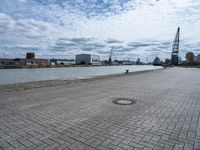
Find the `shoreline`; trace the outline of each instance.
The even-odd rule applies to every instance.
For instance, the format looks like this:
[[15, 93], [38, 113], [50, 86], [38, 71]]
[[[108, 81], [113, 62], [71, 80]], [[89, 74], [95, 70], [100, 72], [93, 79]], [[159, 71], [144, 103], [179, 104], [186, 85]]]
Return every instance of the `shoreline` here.
[[[109, 65], [62, 65], [48, 66], [38, 66], [32, 65], [28, 65], [26, 66], [0, 66], [0, 69], [6, 70], [9, 69], [7, 70], [12, 69], [38, 69], [53, 68], [62, 68], [77, 67], [96, 67], [107, 66], [111, 66]], [[111, 65], [114, 66], [124, 66], [122, 65]]]
[[139, 74], [143, 73], [159, 71], [167, 68], [159, 68], [161, 69], [149, 70], [145, 70], [133, 72], [129, 72], [128, 74], [124, 73], [107, 75], [97, 76], [86, 77], [68, 80], [50, 80], [38, 81], [22, 83], [10, 84], [0, 85], [0, 92], [3, 93], [11, 92], [24, 91], [34, 89], [45, 88], [58, 86], [62, 86], [79, 83], [87, 82], [91, 82], [97, 80], [107, 79], [119, 77], [135, 75], [135, 74]]

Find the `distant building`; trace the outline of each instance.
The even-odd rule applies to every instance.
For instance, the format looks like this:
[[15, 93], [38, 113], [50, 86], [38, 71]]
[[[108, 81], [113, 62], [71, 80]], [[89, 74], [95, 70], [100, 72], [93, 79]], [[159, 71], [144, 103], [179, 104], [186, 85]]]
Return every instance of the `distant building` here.
[[142, 64], [140, 60], [140, 58], [138, 58], [136, 62], [136, 65], [141, 65]]
[[34, 64], [42, 67], [43, 66], [49, 66], [49, 60], [47, 59], [35, 59], [34, 62]]
[[104, 61], [101, 61], [101, 65], [104, 66], [110, 65], [109, 61], [105, 60], [102, 60]]
[[119, 65], [119, 61], [117, 60], [113, 60], [115, 61], [110, 61], [112, 62], [108, 61], [109, 65]]
[[15, 60], [14, 58], [15, 65], [18, 66], [22, 66], [26, 65], [26, 59], [22, 58], [16, 58]]
[[135, 63], [133, 62], [134, 61], [124, 60], [122, 61], [122, 65], [133, 65]]
[[0, 68], [13, 68], [20, 67], [20, 68], [24, 65], [25, 65], [26, 62], [25, 59], [17, 58], [13, 59], [9, 59], [3, 58], [4, 59], [0, 59]]
[[34, 65], [35, 63], [35, 53], [26, 53], [26, 65]]
[[13, 59], [9, 59], [3, 58], [1, 59], [0, 57], [0, 66], [10, 65], [14, 65], [15, 63]]
[[26, 58], [22, 58], [8, 59], [0, 59], [0, 68], [16, 68], [31, 67], [31, 68], [34, 67], [48, 67], [49, 65], [49, 60], [47, 59], [41, 59], [35, 58], [35, 54], [33, 53], [27, 53], [26, 56]]
[[35, 53], [26, 53], [26, 59], [35, 59]]
[[[49, 60], [47, 59], [43, 59], [35, 58], [35, 53], [26, 53], [25, 65], [30, 65], [33, 66], [31, 65], [40, 66], [42, 67], [43, 66], [48, 66], [49, 64]], [[24, 61], [22, 60], [21, 60], [22, 62]]]
[[86, 54], [78, 54], [80, 55], [76, 55], [76, 61], [75, 59], [76, 63], [76, 64], [80, 64], [93, 65], [101, 65], [100, 60], [100, 56], [96, 55]]
[[195, 55], [194, 61], [198, 63], [200, 63], [200, 55], [199, 53], [196, 57]]
[[162, 65], [162, 62], [159, 57], [155, 57], [154, 62], [153, 60], [153, 64], [154, 66], [158, 66]]
[[74, 65], [75, 64], [75, 60], [71, 59], [52, 59], [51, 58], [50, 63], [52, 66], [57, 65]]

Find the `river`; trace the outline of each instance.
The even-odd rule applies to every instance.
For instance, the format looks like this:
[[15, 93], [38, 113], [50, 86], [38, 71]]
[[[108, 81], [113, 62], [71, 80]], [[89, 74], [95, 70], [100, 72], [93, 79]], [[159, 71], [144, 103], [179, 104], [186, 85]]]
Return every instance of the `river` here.
[[77, 67], [57, 68], [49, 68], [19, 69], [0, 69], [0, 85], [2, 85], [20, 83], [30, 82], [48, 80], [68, 80], [85, 78], [97, 76], [114, 74], [118, 74], [123, 73], [127, 70], [129, 70], [129, 72], [134, 72], [148, 70], [161, 69], [159, 68], [163, 68], [159, 66], [143, 65], [133, 65], [129, 66], [110, 66], [90, 67]]

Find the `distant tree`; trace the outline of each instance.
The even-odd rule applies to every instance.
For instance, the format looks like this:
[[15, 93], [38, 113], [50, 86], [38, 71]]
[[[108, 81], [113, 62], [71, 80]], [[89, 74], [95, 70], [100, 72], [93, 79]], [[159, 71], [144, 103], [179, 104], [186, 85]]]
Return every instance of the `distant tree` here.
[[170, 64], [171, 60], [169, 59], [165, 59], [165, 64], [168, 65]]
[[139, 57], [136, 62], [137, 65], [140, 65], [141, 64], [140, 59]]
[[193, 63], [194, 59], [195, 56], [193, 52], [189, 52], [187, 53], [186, 54], [186, 60], [191, 63], [192, 61]]

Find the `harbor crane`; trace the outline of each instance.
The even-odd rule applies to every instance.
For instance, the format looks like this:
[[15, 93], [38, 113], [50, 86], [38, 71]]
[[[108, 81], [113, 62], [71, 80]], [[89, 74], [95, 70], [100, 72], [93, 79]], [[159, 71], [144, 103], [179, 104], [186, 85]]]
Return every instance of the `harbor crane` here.
[[109, 65], [112, 65], [112, 57], [113, 47], [112, 47], [110, 52], [109, 61], [108, 59]]
[[172, 45], [172, 49], [171, 60], [171, 64], [174, 65], [178, 65], [179, 61], [179, 49], [180, 35], [180, 27], [178, 27], [176, 35]]

